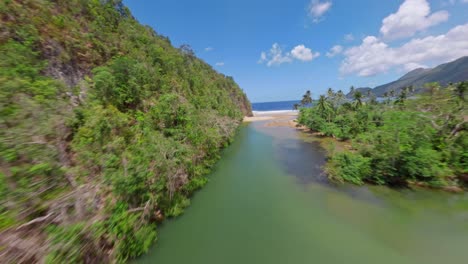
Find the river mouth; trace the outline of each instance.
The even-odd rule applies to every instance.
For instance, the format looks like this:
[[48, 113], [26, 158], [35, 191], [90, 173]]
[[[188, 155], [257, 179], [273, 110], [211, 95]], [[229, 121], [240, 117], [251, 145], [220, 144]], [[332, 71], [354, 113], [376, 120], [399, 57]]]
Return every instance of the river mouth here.
[[445, 263], [464, 263], [468, 257], [468, 252], [464, 249], [468, 243], [468, 196], [427, 190], [393, 190], [386, 187], [341, 185], [329, 183], [321, 168], [325, 162], [325, 150], [316, 142], [305, 142], [301, 131], [289, 126], [266, 126], [268, 121], [260, 121], [242, 127], [234, 143], [227, 149], [209, 177], [211, 182], [194, 196], [191, 205], [182, 216], [168, 221], [159, 231], [159, 240], [148, 254], [136, 261], [140, 263]]

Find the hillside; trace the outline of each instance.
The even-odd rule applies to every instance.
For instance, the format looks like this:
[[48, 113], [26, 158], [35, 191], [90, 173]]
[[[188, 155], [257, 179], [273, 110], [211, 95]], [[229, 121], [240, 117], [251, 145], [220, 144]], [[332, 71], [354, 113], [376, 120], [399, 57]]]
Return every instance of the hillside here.
[[428, 69], [419, 68], [409, 72], [397, 80], [386, 84], [375, 87], [372, 91], [377, 97], [383, 97], [384, 93], [389, 93], [393, 90], [395, 94], [399, 94], [400, 90], [412, 85], [416, 93], [422, 89], [426, 83], [437, 82], [443, 86], [445, 86], [450, 83], [456, 83], [462, 81], [468, 80], [468, 56], [466, 56], [445, 64], [442, 64], [434, 68]]
[[358, 87], [360, 88], [355, 88], [354, 91], [350, 92], [347, 95], [346, 93], [346, 98], [351, 99], [353, 98], [354, 92], [355, 94], [358, 90], [361, 94], [366, 95], [371, 91], [372, 91], [372, 88], [368, 87]]
[[220, 150], [230, 142], [243, 116], [251, 114], [251, 107], [245, 95], [232, 78], [218, 73], [209, 65], [197, 58], [189, 46], [174, 48], [168, 38], [157, 34], [153, 29], [139, 24], [120, 0], [61, 0], [55, 1], [33, 0], [27, 1], [13, 0], [0, 3], [0, 172], [0, 258], [7, 263], [43, 262], [58, 263], [97, 263], [124, 262], [145, 252], [157, 238], [156, 224], [165, 218], [179, 215], [188, 204], [190, 195], [207, 182], [206, 174], [219, 156]]

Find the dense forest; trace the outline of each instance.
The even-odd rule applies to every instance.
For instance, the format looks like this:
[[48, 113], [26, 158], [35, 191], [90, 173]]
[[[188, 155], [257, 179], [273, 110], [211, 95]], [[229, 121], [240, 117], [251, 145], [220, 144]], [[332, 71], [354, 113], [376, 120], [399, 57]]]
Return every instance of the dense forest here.
[[206, 174], [219, 156], [220, 149], [229, 144], [243, 116], [251, 114], [251, 108], [246, 96], [232, 78], [218, 73], [210, 66], [197, 58], [189, 46], [173, 47], [168, 38], [158, 35], [153, 29], [140, 25], [119, 0], [8, 0], [0, 2], [0, 252], [1, 262], [93, 263], [122, 262], [144, 253], [157, 238], [157, 225], [165, 218], [179, 215], [188, 204], [190, 195], [207, 182]]
[[[425, 85], [425, 92], [419, 95], [414, 95], [412, 87], [407, 87], [397, 94], [393, 92], [385, 93], [385, 99], [379, 102], [372, 93], [363, 94], [359, 91], [353, 91], [353, 100], [346, 100], [343, 91], [335, 92], [331, 89], [309, 108], [301, 107], [298, 119], [300, 124], [325, 136], [333, 137], [341, 141], [351, 141], [351, 147], [344, 150], [331, 149], [326, 171], [329, 177], [334, 180], [351, 182], [355, 184], [369, 183], [396, 186], [408, 186], [412, 184], [455, 191], [461, 191], [468, 181], [468, 112], [466, 108], [466, 94], [468, 87], [468, 82], [451, 84], [444, 88], [437, 83], [429, 83]], [[306, 105], [310, 100], [310, 92], [305, 94], [302, 103]]]

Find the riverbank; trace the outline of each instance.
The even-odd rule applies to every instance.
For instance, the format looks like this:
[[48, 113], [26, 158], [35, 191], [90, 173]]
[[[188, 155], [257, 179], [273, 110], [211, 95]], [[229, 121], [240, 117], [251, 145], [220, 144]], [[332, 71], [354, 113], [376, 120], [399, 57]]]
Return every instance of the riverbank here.
[[[191, 204], [180, 217], [167, 221], [158, 230], [158, 241], [148, 254], [137, 260], [136, 263], [206, 264], [223, 263], [268, 264], [316, 262], [321, 263], [354, 263], [358, 264], [377, 263], [418, 263], [433, 264], [445, 262], [452, 263], [462, 262], [468, 256], [462, 247], [467, 244], [466, 213], [468, 194], [454, 195], [422, 188], [396, 190], [383, 186], [340, 184], [331, 184], [321, 168], [325, 163], [327, 154], [319, 144], [332, 139], [285, 126], [266, 126], [270, 123], [285, 121], [295, 116], [286, 117], [282, 115], [269, 120], [255, 121], [241, 127], [234, 141], [222, 154], [221, 158], [208, 176], [209, 183], [192, 197]], [[426, 252], [438, 252], [435, 256]]]

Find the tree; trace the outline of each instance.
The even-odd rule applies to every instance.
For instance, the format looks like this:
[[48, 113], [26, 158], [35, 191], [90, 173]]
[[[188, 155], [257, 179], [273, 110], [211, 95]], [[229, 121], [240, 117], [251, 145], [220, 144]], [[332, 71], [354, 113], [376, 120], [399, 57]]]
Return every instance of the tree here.
[[329, 114], [331, 107], [329, 103], [324, 95], [320, 95], [320, 97], [318, 101], [317, 106], [318, 111], [323, 118], [325, 118], [326, 115]]
[[327, 93], [327, 97], [329, 98], [333, 98], [335, 94], [332, 88], [328, 88]]
[[193, 57], [195, 56], [195, 52], [193, 50], [190, 45], [186, 44], [182, 44], [179, 48], [180, 51], [185, 55], [190, 56], [188, 57]]
[[455, 87], [456, 95], [463, 101], [465, 101], [465, 94], [468, 89], [468, 82], [466, 81], [462, 82], [461, 82]]
[[424, 88], [429, 91], [430, 96], [433, 97], [435, 96], [438, 91], [439, 91], [440, 87], [439, 83], [435, 82], [430, 82], [432, 83], [428, 83], [424, 85]]
[[310, 105], [312, 103], [312, 99], [310, 90], [307, 90], [305, 94], [304, 94], [302, 99], [301, 101], [301, 105], [304, 106]]
[[338, 108], [342, 103], [342, 102], [345, 98], [345, 96], [342, 90], [338, 90], [338, 92], [336, 93], [336, 97]]
[[360, 91], [356, 91], [353, 95], [353, 97], [355, 109], [359, 109], [363, 105], [362, 101], [362, 97], [363, 97], [361, 92]]
[[407, 88], [406, 88], [402, 90], [401, 91], [396, 101], [395, 100], [395, 104], [398, 104], [403, 105], [407, 98]]
[[[373, 96], [365, 108], [362, 102], [362, 95], [359, 90], [355, 90], [353, 94], [354, 103], [344, 102], [336, 112], [330, 106], [330, 101], [325, 94], [320, 97], [316, 106], [299, 114], [298, 122], [303, 125], [326, 136], [336, 137], [341, 140], [352, 139], [353, 151], [344, 154], [340, 151], [332, 152], [325, 168], [329, 177], [334, 180], [352, 182], [358, 184], [369, 183], [393, 185], [406, 185], [415, 182], [423, 183], [435, 188], [448, 186], [459, 189], [463, 182], [468, 183], [467, 170], [466, 150], [468, 147], [466, 113], [463, 100], [467, 88], [466, 83], [454, 84], [436, 93], [437, 100], [425, 94], [414, 96], [414, 100], [407, 100], [411, 87], [401, 89], [395, 98], [395, 91], [387, 92], [383, 96], [388, 97], [390, 92], [394, 99], [394, 103], [399, 107], [389, 107], [385, 105], [373, 103]], [[339, 90], [334, 97], [340, 97]]]

